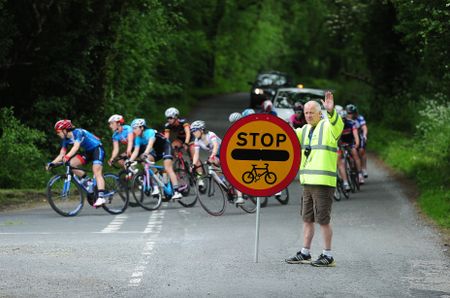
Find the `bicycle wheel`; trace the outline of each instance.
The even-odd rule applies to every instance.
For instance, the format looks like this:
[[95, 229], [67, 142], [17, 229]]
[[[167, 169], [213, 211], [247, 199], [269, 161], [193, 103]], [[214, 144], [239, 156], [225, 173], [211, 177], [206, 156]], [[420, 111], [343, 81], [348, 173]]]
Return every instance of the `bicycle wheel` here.
[[153, 186], [160, 188], [159, 187], [153, 177], [150, 177], [150, 186], [145, 183], [145, 175], [141, 172], [134, 176], [131, 188], [131, 192], [136, 202], [143, 208], [150, 211], [158, 209], [161, 205], [162, 201], [162, 190], [159, 191], [159, 194], [153, 195], [152, 196]]
[[277, 177], [275, 173], [271, 172], [267, 172], [265, 176], [265, 179], [266, 183], [271, 184], [275, 183], [277, 179]]
[[359, 181], [357, 172], [353, 171], [352, 169], [351, 172], [350, 177], [351, 183], [353, 186], [352, 192], [357, 192], [355, 191], [359, 190]]
[[104, 173], [105, 187], [105, 193], [109, 195], [106, 203], [102, 206], [104, 210], [111, 214], [120, 214], [124, 212], [127, 208], [129, 203], [129, 194], [128, 185], [124, 181], [120, 179], [118, 175], [110, 173]]
[[[266, 197], [261, 197], [260, 199], [260, 203], [262, 208], [266, 207], [268, 204], [268, 198]], [[256, 199], [255, 200], [256, 202]]]
[[83, 191], [81, 187], [72, 180], [67, 180], [65, 175], [56, 175], [49, 180], [47, 187], [47, 199], [50, 205], [54, 211], [63, 216], [67, 216], [68, 217], [77, 215], [83, 207], [84, 203]]
[[354, 184], [354, 180], [352, 178], [352, 173], [349, 162], [348, 157], [345, 160], [345, 168], [347, 176], [349, 181], [349, 185], [352, 193], [355, 193], [356, 189], [356, 185]]
[[[194, 184], [191, 180], [193, 180], [192, 176], [185, 170], [179, 169], [178, 168], [175, 173], [177, 177], [179, 185], [179, 190], [183, 196], [184, 197], [177, 201], [183, 206], [186, 207], [193, 207], [195, 204], [197, 200], [197, 193], [196, 188]], [[191, 187], [191, 182], [194, 186], [195, 187]]]
[[[133, 176], [129, 176], [127, 171], [125, 170], [121, 170], [118, 175], [121, 182], [122, 183], [127, 186], [128, 190], [129, 193], [131, 188]], [[132, 201], [129, 199], [128, 207], [138, 207], [139, 205], [134, 201]]]
[[287, 187], [281, 191], [281, 194], [277, 195], [275, 195], [275, 199], [281, 203], [283, 205], [284, 205], [288, 204], [289, 200], [289, 192]]
[[[225, 210], [226, 198], [226, 193], [218, 183], [211, 176], [207, 176], [203, 178], [205, 185], [206, 192], [197, 191], [199, 201], [204, 210], [211, 215], [215, 216], [219, 216], [223, 214]], [[198, 191], [198, 183], [196, 186]]]
[[242, 176], [242, 181], [247, 184], [249, 184], [254, 181], [255, 177], [253, 173], [249, 171], [245, 172], [244, 172]]
[[248, 213], [252, 213], [256, 212], [257, 204], [257, 198], [243, 194], [244, 203], [239, 205], [239, 207], [243, 210]]
[[338, 181], [335, 189], [334, 196], [335, 201], [339, 201], [341, 200], [343, 195], [342, 188], [340, 187], [341, 183], [342, 182]]

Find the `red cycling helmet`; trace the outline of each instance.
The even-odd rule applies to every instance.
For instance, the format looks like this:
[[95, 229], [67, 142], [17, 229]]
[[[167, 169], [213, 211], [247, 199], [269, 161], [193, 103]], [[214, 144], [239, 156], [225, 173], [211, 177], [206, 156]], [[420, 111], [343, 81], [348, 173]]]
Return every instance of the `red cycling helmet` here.
[[57, 121], [54, 127], [55, 130], [70, 129], [74, 128], [73, 127], [71, 120], [65, 119], [63, 120], [61, 120]]

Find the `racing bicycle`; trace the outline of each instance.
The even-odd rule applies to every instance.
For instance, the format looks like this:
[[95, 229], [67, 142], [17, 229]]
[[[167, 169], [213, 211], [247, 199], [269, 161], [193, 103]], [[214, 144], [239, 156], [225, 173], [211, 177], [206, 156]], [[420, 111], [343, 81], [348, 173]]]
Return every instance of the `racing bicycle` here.
[[[54, 211], [63, 216], [71, 217], [77, 215], [82, 209], [84, 205], [84, 199], [86, 195], [88, 203], [92, 206], [98, 197], [98, 191], [95, 178], [86, 177], [86, 183], [82, 183], [81, 179], [73, 173], [74, 169], [86, 172], [91, 172], [86, 169], [74, 167], [67, 163], [57, 163], [50, 168], [55, 175], [49, 181], [47, 185], [47, 200]], [[105, 195], [107, 202], [101, 207], [110, 214], [121, 214], [127, 209], [129, 201], [129, 196], [128, 187], [124, 185], [116, 174], [108, 173], [104, 173], [105, 187]], [[64, 165], [66, 171], [62, 174], [55, 174], [54, 169]]]
[[[230, 184], [226, 180], [220, 168], [208, 162], [203, 163], [207, 169], [206, 174], [197, 177], [197, 179], [202, 179], [204, 183], [204, 189], [200, 189], [198, 183], [196, 183], [198, 200], [203, 209], [209, 214], [215, 216], [220, 216], [225, 212], [227, 200], [231, 204], [235, 204], [237, 197], [236, 189]], [[237, 204], [236, 207], [239, 207], [247, 213], [254, 213], [256, 210], [256, 205], [257, 201], [255, 197], [250, 196], [243, 194], [244, 202], [243, 204]]]

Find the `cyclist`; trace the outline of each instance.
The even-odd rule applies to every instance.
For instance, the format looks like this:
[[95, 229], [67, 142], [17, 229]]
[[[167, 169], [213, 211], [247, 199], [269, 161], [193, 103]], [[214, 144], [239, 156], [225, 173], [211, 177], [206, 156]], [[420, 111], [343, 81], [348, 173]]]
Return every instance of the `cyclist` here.
[[294, 104], [293, 111], [294, 109], [294, 114], [290, 116], [289, 121], [289, 122], [294, 129], [304, 127], [302, 126], [306, 124], [306, 120], [304, 116], [303, 109], [304, 109], [303, 105], [299, 102], [295, 102]]
[[[132, 162], [139, 156], [144, 159], [148, 159], [152, 161], [164, 160], [163, 164], [173, 186], [174, 192], [172, 199], [178, 199], [182, 198], [182, 194], [179, 192], [178, 181], [172, 166], [172, 149], [169, 140], [155, 130], [148, 127], [147, 126], [145, 119], [137, 118], [130, 123], [135, 136], [134, 143], [134, 149], [129, 161]], [[158, 187], [154, 187], [152, 195], [156, 195], [160, 192]]]
[[[221, 140], [214, 132], [206, 130], [205, 122], [201, 120], [196, 120], [191, 125], [191, 131], [195, 138], [195, 153], [193, 159], [194, 165], [199, 159], [200, 153], [200, 149], [202, 149], [209, 152], [208, 162], [220, 167], [220, 150]], [[237, 204], [243, 204], [244, 200], [242, 196], [242, 193], [238, 192], [237, 194], [238, 196], [235, 202]]]
[[[47, 170], [52, 167], [55, 163], [62, 162], [66, 163], [69, 162], [71, 166], [78, 167], [85, 164], [91, 160], [93, 164], [92, 167], [93, 173], [97, 183], [98, 191], [98, 198], [93, 206], [98, 207], [106, 203], [105, 187], [105, 183], [102, 172], [103, 164], [105, 153], [101, 142], [98, 137], [83, 129], [74, 127], [70, 120], [66, 119], [57, 121], [54, 127], [56, 133], [62, 140], [60, 153], [54, 160], [47, 165]], [[82, 171], [78, 170], [74, 170], [74, 173], [82, 178], [82, 182], [85, 182], [86, 174]], [[81, 147], [85, 151], [81, 154], [77, 154], [77, 153]], [[67, 150], [69, 145], [73, 145], [68, 153]]]
[[[122, 115], [114, 114], [108, 120], [109, 126], [113, 132], [112, 138], [113, 146], [111, 157], [108, 161], [108, 164], [111, 165], [113, 161], [119, 154], [119, 144], [123, 144], [127, 146], [127, 148], [125, 152], [120, 155], [123, 157], [130, 157], [133, 151], [133, 147], [134, 135], [131, 126], [127, 125], [124, 125], [125, 121]], [[119, 160], [119, 162], [123, 167], [124, 163], [124, 160]]]
[[180, 147], [184, 145], [189, 147], [190, 137], [189, 123], [185, 119], [179, 118], [179, 110], [173, 107], [169, 107], [165, 112], [165, 116], [168, 122], [165, 125], [164, 136], [168, 139], [170, 139], [170, 135], [173, 130], [175, 137], [172, 143], [172, 147]]
[[263, 109], [262, 113], [271, 114], [275, 116], [277, 116], [277, 112], [274, 110], [273, 105], [271, 100], [265, 100], [263, 103]]
[[233, 112], [235, 113], [231, 113], [229, 116], [229, 121], [230, 123], [234, 123], [235, 122], [243, 117], [241, 113], [237, 112]]
[[[364, 183], [363, 177], [361, 171], [361, 162], [358, 153], [357, 149], [359, 146], [359, 137], [355, 122], [351, 118], [347, 113], [345, 113], [341, 110], [340, 114], [343, 118], [344, 126], [339, 142], [339, 148], [342, 148], [345, 146], [349, 146], [351, 154], [355, 162], [356, 167], [358, 174], [359, 183], [362, 184]], [[338, 164], [339, 172], [343, 180], [344, 189], [347, 191], [351, 189], [348, 183], [349, 176], [347, 177], [345, 169], [345, 161], [343, 158], [343, 153], [341, 149], [338, 149]]]
[[[179, 118], [179, 110], [174, 107], [170, 107], [165, 111], [165, 115], [167, 122], [165, 125], [164, 136], [170, 141], [170, 133], [173, 131], [175, 135], [175, 138], [172, 142], [172, 148], [184, 146], [188, 150], [191, 160], [195, 150], [193, 142], [191, 140], [190, 124], [188, 123], [186, 119]], [[194, 164], [197, 166], [197, 173], [201, 175], [202, 173], [202, 168], [199, 160], [198, 164]], [[203, 187], [203, 180], [199, 180], [200, 187]]]
[[360, 138], [360, 142], [359, 153], [361, 160], [362, 170], [363, 176], [364, 178], [368, 178], [367, 167], [367, 159], [366, 152], [367, 138], [368, 130], [366, 122], [364, 117], [358, 113], [358, 108], [354, 105], [351, 104], [346, 107], [347, 113], [352, 114], [357, 126]]

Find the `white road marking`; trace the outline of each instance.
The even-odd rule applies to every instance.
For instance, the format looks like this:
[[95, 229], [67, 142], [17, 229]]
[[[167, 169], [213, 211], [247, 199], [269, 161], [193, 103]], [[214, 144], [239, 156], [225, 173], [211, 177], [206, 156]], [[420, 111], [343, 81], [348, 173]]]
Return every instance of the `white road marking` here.
[[118, 231], [121, 227], [128, 217], [128, 215], [122, 214], [115, 216], [115, 218], [111, 221], [109, 225], [103, 229], [100, 233], [113, 233]]
[[153, 211], [149, 218], [147, 225], [145, 229], [142, 233], [147, 234], [148, 236], [143, 249], [141, 253], [141, 259], [138, 264], [135, 268], [132, 274], [128, 284], [131, 287], [137, 287], [141, 284], [144, 273], [148, 264], [153, 253], [154, 246], [158, 238], [162, 228], [162, 223], [164, 218], [165, 210], [159, 211]]

